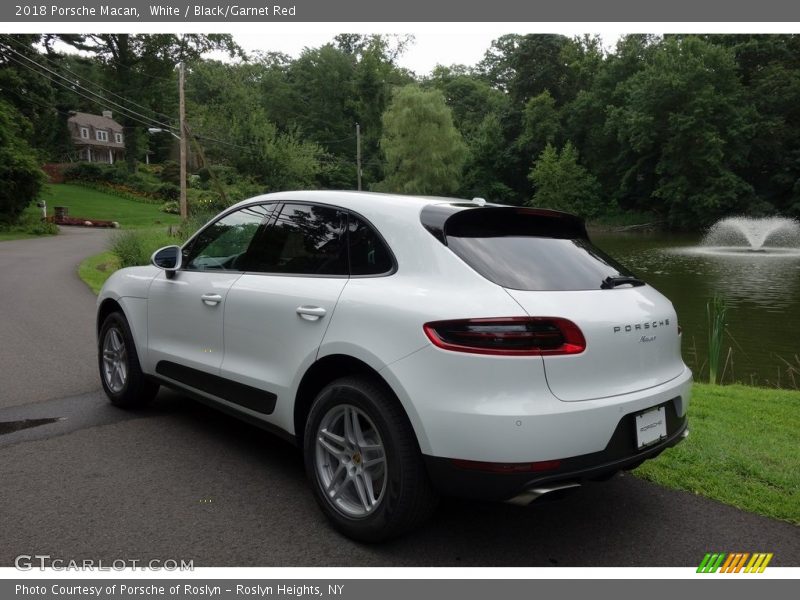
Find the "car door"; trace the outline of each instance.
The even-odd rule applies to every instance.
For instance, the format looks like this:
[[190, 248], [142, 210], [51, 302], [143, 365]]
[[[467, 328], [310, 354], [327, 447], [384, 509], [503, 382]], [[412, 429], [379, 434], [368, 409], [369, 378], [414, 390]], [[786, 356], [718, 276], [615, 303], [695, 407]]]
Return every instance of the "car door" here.
[[218, 375], [223, 355], [223, 322], [226, 297], [231, 287], [242, 275], [241, 262], [250, 244], [272, 210], [274, 205], [256, 205], [242, 208], [226, 215], [206, 227], [184, 247], [183, 267], [170, 278], [165, 271], [161, 273], [151, 283], [148, 298], [148, 356], [151, 369], [161, 375], [199, 389], [208, 388], [202, 374]]
[[291, 387], [296, 375], [313, 362], [340, 295], [348, 279], [346, 236], [347, 213], [334, 208], [309, 204], [287, 203], [282, 206], [278, 215], [254, 242], [246, 259], [246, 272], [231, 287], [225, 303], [225, 351], [221, 372], [225, 379], [268, 392], [261, 402], [247, 404], [248, 408], [268, 415]]

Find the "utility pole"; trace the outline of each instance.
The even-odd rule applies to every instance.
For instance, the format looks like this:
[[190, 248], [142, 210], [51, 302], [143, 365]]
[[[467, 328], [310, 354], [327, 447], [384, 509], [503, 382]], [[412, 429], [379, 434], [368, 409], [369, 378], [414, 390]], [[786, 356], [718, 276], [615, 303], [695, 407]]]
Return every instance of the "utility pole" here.
[[361, 191], [362, 187], [361, 179], [362, 175], [361, 158], [361, 147], [360, 124], [356, 122], [357, 155], [357, 187], [358, 191]]
[[180, 150], [180, 215], [183, 220], [186, 220], [188, 216], [187, 191], [187, 154], [185, 114], [185, 100], [184, 89], [185, 69], [184, 64], [182, 61], [179, 65], [179, 116], [180, 138], [179, 142]]
[[201, 146], [188, 123], [185, 124], [186, 132], [193, 143], [200, 160], [200, 164], [208, 170], [209, 174], [221, 197], [225, 206], [230, 204], [223, 185], [218, 179], [210, 165], [206, 159], [203, 148]]

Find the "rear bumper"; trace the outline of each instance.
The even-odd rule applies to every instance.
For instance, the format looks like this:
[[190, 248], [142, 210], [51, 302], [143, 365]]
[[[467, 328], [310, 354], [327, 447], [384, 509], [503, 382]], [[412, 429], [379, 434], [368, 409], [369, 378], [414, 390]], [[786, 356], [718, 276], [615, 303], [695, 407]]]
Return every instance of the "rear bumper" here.
[[639, 450], [635, 443], [634, 413], [625, 414], [620, 420], [606, 448], [598, 452], [562, 459], [558, 468], [542, 472], [512, 473], [499, 473], [459, 467], [452, 459], [425, 455], [425, 462], [432, 481], [439, 491], [447, 495], [484, 500], [508, 500], [531, 489], [562, 483], [582, 484], [591, 481], [602, 480], [621, 470], [634, 468], [646, 460], [656, 457], [663, 451], [680, 443], [688, 434], [688, 420], [686, 415], [678, 416], [676, 409], [680, 402], [680, 397], [661, 404], [666, 408], [667, 436], [659, 442]]
[[686, 367], [676, 378], [656, 386], [620, 395], [573, 402], [561, 401], [550, 392], [541, 357], [496, 357], [444, 351], [431, 346], [390, 365], [381, 372], [404, 406], [417, 436], [422, 453], [427, 456], [500, 463], [515, 463], [556, 460], [598, 454], [607, 448], [622, 417], [672, 401], [677, 416], [686, 415], [691, 396], [692, 374]]

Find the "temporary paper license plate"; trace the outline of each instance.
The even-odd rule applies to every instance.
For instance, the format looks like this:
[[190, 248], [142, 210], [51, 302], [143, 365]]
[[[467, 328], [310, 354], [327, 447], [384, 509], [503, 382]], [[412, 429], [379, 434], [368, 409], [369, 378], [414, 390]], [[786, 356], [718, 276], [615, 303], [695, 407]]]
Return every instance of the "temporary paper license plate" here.
[[638, 447], [639, 449], [657, 442], [666, 437], [667, 433], [665, 410], [664, 406], [658, 408], [649, 410], [635, 416], [635, 423]]

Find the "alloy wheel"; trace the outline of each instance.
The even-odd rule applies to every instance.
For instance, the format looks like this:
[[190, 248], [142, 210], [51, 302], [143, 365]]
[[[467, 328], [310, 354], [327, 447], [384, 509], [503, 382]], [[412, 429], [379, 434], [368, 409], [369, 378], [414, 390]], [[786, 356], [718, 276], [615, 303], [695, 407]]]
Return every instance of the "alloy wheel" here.
[[316, 437], [315, 470], [324, 495], [337, 511], [351, 518], [364, 518], [374, 513], [383, 499], [387, 483], [386, 452], [380, 435], [372, 420], [361, 410], [351, 405], [337, 405], [330, 409], [321, 420]]
[[128, 371], [127, 352], [124, 340], [120, 330], [115, 327], [112, 327], [107, 330], [103, 343], [102, 353], [103, 355], [103, 375], [106, 385], [112, 393], [118, 393], [124, 389], [128, 376]]

